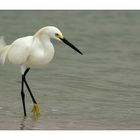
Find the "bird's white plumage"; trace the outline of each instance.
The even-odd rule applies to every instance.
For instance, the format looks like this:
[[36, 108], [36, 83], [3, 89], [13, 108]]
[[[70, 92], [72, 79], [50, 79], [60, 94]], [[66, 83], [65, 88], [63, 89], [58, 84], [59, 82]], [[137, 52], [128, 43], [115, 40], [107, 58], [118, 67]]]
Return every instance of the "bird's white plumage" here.
[[54, 48], [50, 40], [52, 38], [59, 40], [55, 35], [57, 32], [59, 35], [63, 35], [62, 34], [59, 29], [55, 28], [57, 27], [48, 26], [39, 30], [35, 35], [31, 36], [23, 37], [16, 40], [10, 45], [6, 45], [2, 37], [0, 44], [0, 59], [1, 63], [5, 63], [7, 61], [11, 63], [20, 65], [22, 74], [23, 74], [26, 69], [29, 68], [36, 67], [47, 64], [48, 63], [51, 61], [54, 55]]
[[20, 64], [18, 65], [26, 64], [27, 60], [28, 62], [28, 58], [31, 54], [31, 50], [33, 46], [32, 45], [32, 39], [33, 37], [31, 36], [27, 36], [29, 37], [24, 37], [16, 40], [10, 45], [9, 46], [9, 50], [7, 56], [8, 61], [14, 64]]

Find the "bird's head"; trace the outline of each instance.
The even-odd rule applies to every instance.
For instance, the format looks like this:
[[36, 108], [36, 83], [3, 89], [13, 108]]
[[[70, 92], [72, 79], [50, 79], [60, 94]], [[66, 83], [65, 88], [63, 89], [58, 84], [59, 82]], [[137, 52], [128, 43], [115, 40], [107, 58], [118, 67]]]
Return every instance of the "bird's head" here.
[[53, 26], [47, 26], [46, 31], [47, 35], [51, 38], [61, 41], [61, 39], [65, 38], [64, 37], [59, 29]]
[[44, 34], [45, 34], [50, 38], [52, 38], [62, 42], [66, 44], [73, 49], [82, 55], [84, 54], [72, 44], [65, 38], [59, 29], [53, 26], [48, 26], [43, 28], [39, 31]]

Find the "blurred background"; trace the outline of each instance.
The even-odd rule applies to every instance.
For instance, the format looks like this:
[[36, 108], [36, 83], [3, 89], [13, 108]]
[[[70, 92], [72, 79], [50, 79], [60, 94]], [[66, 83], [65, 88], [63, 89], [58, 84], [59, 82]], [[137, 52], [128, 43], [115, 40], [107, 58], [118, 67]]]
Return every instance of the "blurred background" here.
[[64, 130], [89, 129], [93, 130], [104, 129], [140, 129], [140, 11], [0, 11], [0, 36], [4, 36], [8, 45], [16, 39], [24, 36], [33, 35], [41, 28], [48, 25], [56, 26], [60, 29], [66, 38], [82, 51], [84, 55], [82, 56], [75, 52], [64, 44], [63, 43], [52, 40], [55, 48], [55, 56], [52, 62], [42, 69], [34, 69], [30, 71], [27, 78], [32, 89], [34, 95], [40, 107], [41, 116], [37, 120], [32, 117], [31, 111], [33, 104], [26, 89], [26, 96], [27, 118], [23, 118], [23, 111], [20, 93], [21, 82], [20, 67], [16, 65], [8, 64], [0, 66], [0, 129], [60, 129]]

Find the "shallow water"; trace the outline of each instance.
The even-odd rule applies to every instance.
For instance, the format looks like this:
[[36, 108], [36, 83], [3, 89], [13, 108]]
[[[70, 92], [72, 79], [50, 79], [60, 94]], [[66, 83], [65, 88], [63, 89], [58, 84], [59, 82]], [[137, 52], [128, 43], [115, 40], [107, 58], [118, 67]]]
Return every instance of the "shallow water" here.
[[53, 41], [55, 48], [55, 56], [52, 62], [47, 66], [42, 69], [34, 69], [29, 72], [28, 76], [28, 80], [37, 101], [40, 107], [41, 116], [37, 119], [33, 118], [31, 114], [32, 102], [27, 91], [26, 92], [26, 104], [28, 117], [24, 118], [20, 93], [20, 68], [11, 64], [1, 65], [0, 72], [0, 129], [83, 129], [140, 129], [140, 11], [0, 11], [0, 35], [5, 36], [6, 41], [9, 43], [20, 37], [33, 34], [42, 27], [48, 25], [54, 25], [61, 29], [61, 30], [69, 41], [76, 45], [85, 55], [81, 56], [65, 45], [59, 42]]

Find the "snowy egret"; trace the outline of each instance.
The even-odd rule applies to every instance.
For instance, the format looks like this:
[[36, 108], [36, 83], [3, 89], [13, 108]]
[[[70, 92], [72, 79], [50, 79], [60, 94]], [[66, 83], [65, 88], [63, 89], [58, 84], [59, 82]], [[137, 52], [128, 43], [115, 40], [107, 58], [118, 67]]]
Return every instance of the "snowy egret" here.
[[25, 98], [24, 89], [24, 85], [26, 86], [29, 92], [33, 102], [33, 110], [32, 108], [33, 115], [37, 116], [41, 113], [39, 113], [39, 108], [37, 103], [27, 82], [26, 77], [27, 74], [31, 68], [37, 67], [41, 67], [41, 65], [45, 65], [49, 63], [52, 59], [54, 55], [54, 49], [53, 45], [50, 40], [52, 38], [63, 42], [82, 55], [82, 52], [80, 51], [72, 44], [65, 38], [59, 29], [53, 26], [47, 26], [43, 28], [42, 28], [38, 31], [32, 36], [28, 36], [16, 39], [12, 44], [8, 45], [7, 46], [3, 38], [1, 36], [0, 43], [0, 62], [3, 64], [7, 61], [11, 63], [20, 65], [21, 69], [22, 80], [21, 85], [21, 95], [24, 113], [24, 116], [26, 116]]

